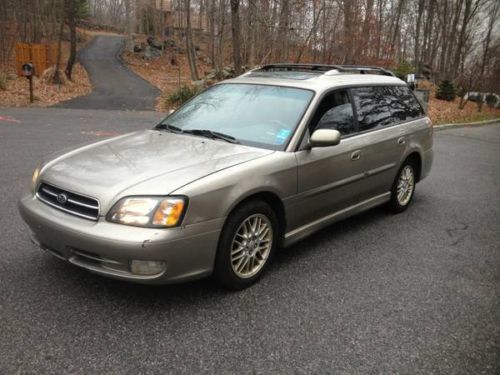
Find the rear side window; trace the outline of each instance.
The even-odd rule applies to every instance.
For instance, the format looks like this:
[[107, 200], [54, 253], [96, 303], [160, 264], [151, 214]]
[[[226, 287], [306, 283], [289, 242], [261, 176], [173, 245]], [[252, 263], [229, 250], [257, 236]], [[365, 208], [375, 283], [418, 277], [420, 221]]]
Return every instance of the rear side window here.
[[359, 132], [392, 125], [393, 121], [389, 96], [393, 95], [390, 91], [390, 87], [363, 87], [361, 88], [353, 88], [352, 93], [357, 113]]
[[394, 118], [396, 122], [410, 121], [424, 116], [424, 113], [420, 105], [417, 100], [408, 87], [404, 86], [394, 86], [388, 88], [390, 92], [389, 98], [390, 102], [391, 110]]

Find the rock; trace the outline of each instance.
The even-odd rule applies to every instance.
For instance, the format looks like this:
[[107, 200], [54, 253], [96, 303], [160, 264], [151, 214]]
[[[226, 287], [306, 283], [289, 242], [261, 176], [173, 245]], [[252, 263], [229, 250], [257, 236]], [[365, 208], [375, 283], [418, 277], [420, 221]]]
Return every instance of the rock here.
[[205, 80], [201, 79], [201, 80], [192, 81], [194, 86], [198, 87], [199, 88], [203, 88], [205, 85]]
[[146, 39], [146, 40], [148, 44], [150, 47], [158, 50], [162, 50], [162, 48], [163, 48], [161, 43], [157, 42], [155, 38], [151, 36]]
[[147, 46], [144, 52], [144, 58], [149, 59], [156, 58], [160, 56], [161, 56], [161, 52], [158, 50], [150, 46]]
[[168, 39], [163, 42], [164, 48], [176, 48], [176, 46], [177, 46], [175, 41], [171, 39]]
[[233, 68], [228, 66], [226, 67], [224, 67], [222, 71], [222, 76], [224, 79], [233, 78], [235, 76], [235, 72]]

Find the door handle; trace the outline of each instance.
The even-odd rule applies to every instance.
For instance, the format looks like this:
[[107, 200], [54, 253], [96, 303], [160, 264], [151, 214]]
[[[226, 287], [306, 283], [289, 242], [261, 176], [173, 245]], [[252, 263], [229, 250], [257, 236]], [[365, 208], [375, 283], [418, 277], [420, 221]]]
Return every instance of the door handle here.
[[355, 151], [351, 154], [351, 160], [356, 161], [360, 159], [361, 155], [361, 151], [359, 150]]
[[407, 142], [406, 141], [404, 137], [400, 137], [397, 141], [397, 142], [399, 145], [403, 145]]

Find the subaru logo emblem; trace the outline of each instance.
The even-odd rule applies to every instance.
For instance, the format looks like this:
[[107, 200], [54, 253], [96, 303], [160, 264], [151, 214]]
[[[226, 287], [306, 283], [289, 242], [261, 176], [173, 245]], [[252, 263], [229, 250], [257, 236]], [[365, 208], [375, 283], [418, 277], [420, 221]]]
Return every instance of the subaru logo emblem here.
[[65, 204], [68, 200], [68, 198], [67, 194], [63, 193], [59, 193], [56, 198], [58, 203], [62, 204], [61, 205]]

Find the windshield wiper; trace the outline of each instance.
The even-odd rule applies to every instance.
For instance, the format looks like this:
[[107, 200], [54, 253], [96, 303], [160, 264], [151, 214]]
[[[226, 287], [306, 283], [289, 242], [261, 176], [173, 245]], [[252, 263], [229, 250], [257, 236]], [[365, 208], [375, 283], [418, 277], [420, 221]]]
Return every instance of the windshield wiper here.
[[166, 123], [161, 123], [155, 126], [155, 130], [165, 130], [169, 131], [173, 133], [179, 133], [190, 134], [198, 136], [201, 136], [213, 139], [220, 139], [228, 142], [237, 144], [240, 143], [236, 138], [226, 134], [215, 131], [213, 131], [206, 129], [194, 129], [184, 130], [180, 128], [170, 124]]
[[238, 144], [240, 143], [235, 137], [222, 133], [205, 129], [191, 129], [187, 130], [183, 130], [182, 132], [187, 134], [191, 134], [205, 137], [213, 139], [220, 139], [231, 143]]
[[155, 126], [156, 131], [157, 130], [166, 130], [175, 133], [181, 133], [185, 132], [180, 128], [166, 123], [161, 123]]

